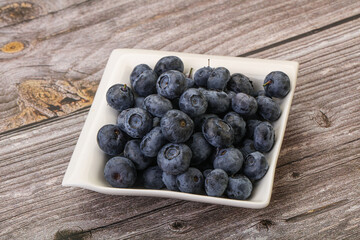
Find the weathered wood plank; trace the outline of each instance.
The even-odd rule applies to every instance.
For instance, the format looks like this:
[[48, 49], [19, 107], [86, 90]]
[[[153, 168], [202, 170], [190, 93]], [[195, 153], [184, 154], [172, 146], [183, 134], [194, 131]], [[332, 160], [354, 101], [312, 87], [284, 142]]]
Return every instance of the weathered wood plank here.
[[7, 238], [26, 239], [36, 236], [42, 239], [48, 239], [54, 236], [61, 238], [69, 235], [95, 239], [124, 238], [149, 238], [153, 237], [238, 239], [275, 238], [344, 238], [353, 239], [360, 234], [359, 229], [360, 214], [359, 189], [360, 131], [357, 124], [360, 120], [358, 80], [360, 76], [359, 58], [360, 54], [359, 44], [360, 20], [356, 20], [254, 55], [258, 57], [297, 60], [301, 63], [297, 88], [277, 169], [272, 200], [270, 206], [262, 210], [241, 209], [166, 199], [121, 197], [107, 196], [78, 189], [61, 188], [60, 183], [86, 115], [86, 111], [82, 111], [29, 127], [6, 133], [0, 134], [0, 214], [1, 237]]
[[[312, 1], [308, 0], [287, 2], [279, 1], [207, 1], [158, 1], [154, 2], [142, 1], [79, 1], [72, 5], [68, 2], [55, 4], [44, 1], [34, 2], [34, 6], [40, 6], [44, 14], [39, 13], [38, 17], [0, 28], [0, 47], [13, 53], [0, 51], [0, 84], [7, 87], [0, 89], [0, 131], [4, 131], [35, 122], [72, 112], [91, 104], [92, 94], [84, 96], [90, 101], [80, 102], [81, 95], [68, 89], [61, 89], [56, 85], [57, 81], [89, 88], [85, 83], [90, 83], [91, 93], [96, 88], [111, 50], [121, 47], [155, 49], [227, 55], [234, 56], [250, 52], [259, 48], [330, 24], [360, 14], [360, 2], [351, 0], [341, 1]], [[40, 99], [34, 97], [33, 91], [45, 90], [38, 87], [44, 82], [50, 81], [51, 89]], [[23, 92], [23, 85], [30, 86], [32, 92]], [[71, 94], [72, 101], [62, 101]]]

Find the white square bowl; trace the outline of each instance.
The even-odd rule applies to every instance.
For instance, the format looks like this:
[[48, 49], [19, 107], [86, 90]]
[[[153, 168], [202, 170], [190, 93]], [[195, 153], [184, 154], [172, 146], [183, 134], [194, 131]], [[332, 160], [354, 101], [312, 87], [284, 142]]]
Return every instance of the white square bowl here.
[[[117, 49], [112, 52], [97, 91], [92, 105], [67, 169], [62, 184], [64, 186], [71, 186], [83, 188], [106, 194], [116, 195], [143, 196], [173, 198], [185, 200], [247, 208], [264, 208], [269, 204], [271, 196], [277, 160], [283, 139], [290, 108], [295, 89], [298, 69], [298, 63], [296, 62], [220, 56], [148, 50], [132, 49]], [[153, 68], [158, 61], [162, 56], [174, 55], [179, 57], [183, 60], [185, 67], [184, 72], [188, 72], [191, 67], [195, 70], [208, 65], [209, 58], [212, 67], [226, 67], [231, 73], [242, 73], [249, 77], [253, 82], [255, 89], [263, 89], [262, 84], [266, 75], [272, 71], [278, 70], [285, 72], [289, 76], [291, 83], [291, 89], [289, 94], [283, 99], [278, 101], [282, 110], [282, 114], [279, 120], [273, 123], [275, 131], [276, 141], [273, 149], [269, 153], [265, 155], [269, 164], [269, 169], [265, 177], [256, 183], [252, 194], [250, 198], [246, 200], [238, 200], [200, 195], [164, 190], [139, 189], [135, 188], [114, 188], [109, 185], [104, 178], [103, 171], [107, 158], [103, 152], [98, 147], [96, 138], [98, 130], [105, 124], [116, 124], [116, 120], [118, 112], [112, 109], [106, 102], [106, 93], [109, 87], [117, 83], [125, 83], [130, 85], [129, 78], [131, 72], [134, 67], [142, 62]]]

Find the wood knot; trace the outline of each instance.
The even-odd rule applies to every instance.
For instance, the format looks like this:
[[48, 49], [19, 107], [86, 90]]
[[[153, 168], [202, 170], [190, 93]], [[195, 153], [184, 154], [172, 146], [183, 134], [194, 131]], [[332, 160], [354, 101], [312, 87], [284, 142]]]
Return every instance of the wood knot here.
[[300, 173], [296, 172], [292, 172], [291, 175], [292, 179], [293, 177], [294, 179], [299, 177], [300, 175]]
[[258, 228], [261, 229], [266, 229], [267, 231], [269, 230], [271, 226], [275, 225], [275, 223], [273, 221], [266, 219], [262, 220], [258, 223]]
[[175, 220], [175, 221], [169, 224], [169, 227], [171, 231], [178, 232], [184, 232], [189, 229], [188, 228], [186, 222], [179, 220]]
[[72, 239], [81, 240], [89, 239], [90, 236], [91, 238], [91, 233], [89, 232], [84, 232], [82, 228], [78, 227], [76, 228], [79, 228], [75, 230], [71, 229], [62, 229], [58, 230], [54, 236], [54, 240], [68, 240]]
[[15, 42], [11, 42], [4, 45], [0, 50], [5, 53], [15, 53], [23, 50], [24, 48], [24, 44], [22, 42], [14, 41]]
[[332, 124], [331, 120], [330, 119], [327, 115], [326, 113], [325, 113], [321, 110], [320, 110], [315, 114], [315, 118], [314, 119], [316, 122], [320, 127], [329, 128]]
[[16, 23], [35, 18], [39, 13], [40, 12], [40, 8], [32, 3], [28, 2], [22, 2], [18, 3], [14, 3], [6, 5], [0, 7], [0, 20], [2, 20], [8, 23]]

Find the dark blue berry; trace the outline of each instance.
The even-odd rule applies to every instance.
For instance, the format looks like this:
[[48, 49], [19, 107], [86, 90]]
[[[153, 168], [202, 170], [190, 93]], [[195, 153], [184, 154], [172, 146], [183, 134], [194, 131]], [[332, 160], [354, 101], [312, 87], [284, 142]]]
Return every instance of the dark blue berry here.
[[274, 121], [278, 120], [281, 115], [281, 110], [279, 104], [272, 99], [268, 97], [264, 96], [258, 96], [256, 99], [258, 107], [258, 112], [261, 117], [265, 120], [270, 121]]
[[228, 177], [227, 173], [223, 170], [221, 169], [215, 169], [208, 173], [208, 174], [205, 179], [205, 190], [207, 194], [207, 195], [211, 196], [218, 197], [222, 196], [226, 189], [228, 184]]
[[224, 147], [228, 147], [233, 144], [234, 138], [234, 132], [231, 126], [220, 118], [208, 118], [204, 123], [202, 127], [202, 131], [203, 135], [205, 138], [212, 146], [220, 148]]
[[149, 166], [154, 162], [154, 159], [152, 158], [147, 157], [143, 155], [140, 149], [140, 140], [129, 140], [125, 146], [124, 151], [124, 156], [129, 159], [133, 162], [137, 170], [143, 170]]
[[188, 77], [186, 79], [186, 89], [189, 89], [194, 87], [195, 85], [195, 83], [193, 79]]
[[201, 132], [202, 130], [202, 126], [206, 119], [211, 118], [209, 117], [214, 117], [218, 118], [218, 116], [214, 114], [203, 114], [194, 118], [195, 131], [197, 132]]
[[106, 154], [111, 155], [117, 155], [121, 153], [124, 149], [125, 145], [127, 141], [127, 136], [121, 131], [120, 127], [116, 125], [108, 124], [109, 125], [105, 125], [101, 128], [100, 129], [97, 134], [97, 142], [101, 150], [105, 152]]
[[230, 78], [230, 74], [229, 70], [223, 67], [218, 67], [213, 70], [210, 75], [207, 82], [207, 88], [210, 89], [215, 90], [219, 90], [223, 91], [227, 85], [228, 82]]
[[223, 169], [229, 176], [234, 174], [238, 172], [241, 168], [243, 164], [243, 156], [239, 149], [233, 148], [224, 148], [226, 149], [221, 149], [216, 156], [213, 163], [214, 169]]
[[181, 96], [181, 94], [185, 91], [187, 86], [185, 76], [183, 73], [175, 70], [170, 70], [160, 75], [157, 81], [156, 86], [158, 94], [169, 99], [174, 99]]
[[173, 143], [180, 143], [185, 142], [189, 139], [193, 132], [194, 126], [194, 124], [192, 120], [188, 115], [181, 111], [177, 110], [169, 110], [161, 119], [160, 125], [163, 134], [167, 140]]
[[164, 184], [162, 180], [162, 170], [157, 166], [153, 166], [148, 168], [143, 172], [143, 175], [144, 187], [150, 189], [160, 189], [164, 187]]
[[250, 116], [255, 114], [257, 110], [257, 103], [255, 98], [251, 96], [244, 93], [237, 93], [232, 99], [232, 109], [236, 112], [243, 116]]
[[227, 112], [230, 107], [231, 101], [231, 100], [225, 92], [219, 91], [206, 90], [202, 92], [205, 94], [205, 95], [208, 102], [208, 106], [207, 111], [209, 113], [219, 114]]
[[213, 150], [212, 146], [209, 144], [203, 136], [201, 132], [198, 132], [193, 134], [187, 142], [187, 144], [190, 148], [192, 152], [191, 166], [192, 165], [196, 165], [200, 164], [205, 161], [209, 158]]
[[127, 110], [124, 115], [123, 122], [118, 126], [126, 133], [133, 138], [141, 138], [147, 134], [152, 128], [153, 124], [152, 117], [146, 110], [139, 108], [132, 108]]
[[134, 107], [145, 109], [145, 108], [143, 104], [145, 98], [143, 97], [136, 97], [135, 99], [135, 103]]
[[167, 141], [162, 132], [160, 127], [154, 127], [149, 133], [145, 135], [141, 141], [140, 145], [140, 149], [143, 154], [148, 157], [156, 157], [159, 151], [167, 142]]
[[248, 77], [244, 75], [239, 73], [234, 73], [236, 74], [232, 74], [230, 79], [227, 85], [227, 89], [235, 92], [236, 93], [244, 93], [248, 95], [254, 95], [254, 89], [252, 83], [252, 82]]
[[262, 122], [260, 120], [252, 119], [246, 121], [246, 134], [248, 138], [253, 139], [254, 131], [257, 125], [258, 125]]
[[250, 180], [254, 181], [262, 179], [267, 172], [269, 167], [268, 163], [265, 157], [262, 153], [258, 152], [253, 152], [248, 155], [245, 159], [243, 167], [243, 174], [249, 178]]
[[136, 180], [137, 174], [136, 169], [133, 163], [128, 159], [124, 157], [112, 157], [106, 164], [104, 170], [104, 176], [106, 180], [112, 187], [125, 188], [133, 186]]
[[204, 67], [197, 70], [194, 75], [194, 80], [196, 85], [200, 87], [207, 87], [207, 82], [210, 75], [213, 70], [213, 68], [209, 67]]
[[138, 76], [142, 73], [147, 70], [151, 70], [151, 69], [148, 65], [144, 64], [140, 64], [136, 66], [135, 67], [131, 73], [130, 76], [130, 82], [133, 87], [133, 83]]
[[234, 132], [234, 145], [238, 146], [245, 135], [246, 131], [246, 123], [240, 115], [235, 112], [228, 112], [224, 117], [224, 121], [226, 122], [233, 128]]
[[203, 171], [203, 175], [205, 179], [206, 179], [206, 178], [210, 172], [214, 170], [215, 169], [209, 168], [211, 169], [207, 169]]
[[121, 84], [115, 84], [109, 88], [106, 94], [106, 98], [107, 102], [110, 106], [118, 111], [122, 111], [126, 109], [131, 108], [134, 104], [135, 102], [133, 93], [129, 87], [125, 85]]
[[242, 143], [242, 147], [241, 145], [240, 150], [244, 157], [245, 159], [247, 156], [247, 155], [256, 151], [256, 149], [255, 149], [253, 140], [249, 139], [245, 139]]
[[184, 144], [179, 144], [169, 143], [162, 147], [157, 156], [157, 162], [159, 167], [165, 172], [169, 174], [176, 175], [180, 174], [184, 172], [189, 168], [192, 155], [191, 149], [186, 145]]
[[179, 106], [180, 110], [184, 112], [190, 116], [191, 117], [195, 117], [205, 113], [208, 105], [207, 99], [203, 93], [197, 89], [193, 88], [191, 88], [187, 90], [181, 95], [179, 102]]
[[160, 118], [164, 116], [166, 112], [172, 109], [173, 107], [171, 101], [166, 98], [161, 96], [157, 94], [153, 94], [148, 96], [144, 99], [144, 106], [147, 111], [150, 112], [153, 116], [160, 117]]
[[177, 181], [176, 179], [177, 185], [178, 187], [181, 192], [192, 193], [198, 194], [202, 192], [203, 187], [204, 183], [204, 178], [202, 174], [198, 169], [190, 167], [186, 172], [177, 176]]
[[156, 64], [154, 70], [158, 76], [170, 70], [175, 70], [181, 72], [185, 71], [184, 70], [184, 65], [181, 59], [175, 56], [168, 56], [161, 58]]
[[135, 92], [136, 93], [140, 96], [145, 97], [151, 94], [157, 93], [156, 92], [156, 84], [158, 77], [156, 73], [154, 71], [150, 70], [146, 70], [138, 76], [132, 83], [132, 87]]
[[166, 174], [168, 173], [164, 172], [162, 174], [162, 180], [168, 190], [175, 191], [179, 191], [179, 190], [176, 183], [176, 175]]
[[254, 133], [254, 146], [257, 151], [264, 152], [269, 152], [272, 148], [274, 144], [275, 140], [275, 133], [273, 128], [271, 124], [267, 122], [262, 122], [255, 128]]
[[229, 178], [229, 180], [228, 185], [226, 191], [227, 196], [232, 199], [243, 200], [245, 200], [249, 198], [252, 192], [253, 187], [251, 182], [246, 176], [239, 174], [237, 174]]
[[282, 98], [283, 98], [289, 93], [290, 89], [290, 80], [288, 76], [288, 75], [283, 72], [279, 71], [275, 71], [270, 73], [265, 77], [264, 84], [264, 88], [267, 95], [271, 97]]

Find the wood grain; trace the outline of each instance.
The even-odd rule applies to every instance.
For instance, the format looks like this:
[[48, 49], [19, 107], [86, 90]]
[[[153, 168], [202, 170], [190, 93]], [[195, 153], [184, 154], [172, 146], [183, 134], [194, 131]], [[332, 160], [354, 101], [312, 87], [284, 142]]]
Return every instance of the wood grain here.
[[[277, 35], [274, 39], [258, 39], [246, 40], [250, 48], [235, 40], [251, 35], [237, 36], [232, 42], [238, 51], [230, 50], [227, 45], [219, 45], [210, 50], [212, 43], [195, 39], [205, 33], [194, 34], [193, 45], [200, 47], [195, 50], [185, 46], [173, 44], [174, 31], [180, 30], [177, 26], [167, 27], [165, 23], [176, 19], [192, 16], [184, 10], [169, 12], [147, 25], [147, 18], [117, 36], [133, 42], [142, 45], [151, 44], [137, 38], [142, 30], [142, 34], [149, 33], [149, 27], [159, 21], [170, 31], [169, 36], [148, 48], [238, 55], [243, 53], [253, 57], [293, 60], [301, 62], [297, 87], [276, 172], [273, 195], [269, 207], [259, 210], [235, 208], [158, 198], [108, 196], [80, 189], [60, 187], [61, 181], [89, 108], [85, 106], [71, 108], [63, 115], [46, 116], [46, 103], [37, 106], [48, 119], [42, 122], [15, 128], [0, 134], [0, 239], [150, 239], [154, 238], [209, 239], [358, 239], [360, 233], [360, 131], [358, 124], [360, 117], [359, 81], [360, 77], [360, 19], [356, 17], [345, 21], [340, 20], [357, 15], [357, 1], [347, 2], [348, 8], [341, 2], [323, 3], [325, 9], [334, 11], [317, 17], [314, 11], [296, 13], [280, 2], [271, 6], [254, 0], [254, 4], [245, 2], [246, 10], [234, 7], [249, 18], [251, 24], [259, 13], [279, 11], [279, 16], [313, 17], [313, 23], [319, 21], [315, 27], [329, 26], [318, 32], [303, 33], [314, 28], [306, 23], [299, 22], [299, 26], [292, 26], [293, 31], [284, 36], [280, 26], [284, 20], [274, 18], [270, 25], [259, 26], [259, 33]], [[75, 32], [86, 38], [87, 29], [98, 29], [102, 34], [114, 28], [100, 29], [107, 22], [130, 21], [133, 12], [123, 19], [113, 16], [94, 24], [71, 32], [61, 33], [43, 41], [44, 46], [49, 46], [49, 53], [37, 48], [26, 48], [7, 59], [0, 57], [3, 64], [0, 68], [9, 70], [5, 78], [0, 74], [2, 84], [1, 103], [2, 120], [16, 116], [9, 107], [12, 97], [9, 89], [15, 83], [33, 93], [48, 91], [54, 94], [46, 101], [59, 102], [58, 92], [78, 99], [87, 98], [80, 91], [83, 84], [92, 90], [102, 72], [100, 65], [107, 60], [96, 51], [92, 53], [78, 42], [78, 49], [73, 51], [74, 59], [68, 54], [70, 47], [59, 48], [69, 37], [72, 44], [75, 39]], [[210, 3], [196, 2], [198, 9], [189, 9], [200, 14], [210, 13], [208, 21], [214, 21], [223, 13], [214, 13], [208, 10], [215, 6], [220, 9], [225, 4], [219, 1]], [[95, 2], [85, 2], [54, 14], [54, 16], [85, 8], [89, 10], [102, 4]], [[109, 52], [112, 47], [122, 45], [110, 39], [89, 47]], [[29, 27], [35, 19], [6, 29], [18, 36], [23, 24]], [[199, 18], [195, 28], [213, 29], [214, 37], [220, 29], [211, 27]], [[67, 69], [78, 59], [85, 59], [75, 69], [80, 71], [85, 70], [86, 75]], [[300, 9], [311, 9], [320, 3], [296, 2]], [[35, 66], [18, 69], [16, 64], [23, 61], [29, 64], [32, 55]], [[136, 13], [135, 3], [121, 2]], [[230, 10], [223, 10], [233, 17], [243, 19]], [[144, 11], [151, 17], [159, 12], [147, 12], [140, 6], [139, 12]], [[251, 32], [253, 25], [245, 24], [243, 28]], [[155, 3], [148, 3], [148, 9], [157, 9]], [[184, 22], [178, 26], [190, 28], [194, 26]], [[67, 51], [66, 64], [59, 60]], [[234, 34], [240, 35], [242, 31], [235, 29]], [[331, 26], [331, 21], [341, 21]], [[189, 41], [190, 35], [182, 37]], [[168, 9], [174, 9], [177, 2]], [[221, 41], [218, 36], [213, 41]], [[94, 67], [93, 62], [101, 63]], [[41, 84], [48, 80], [49, 85]], [[52, 65], [43, 67], [38, 64]], [[249, 54], [249, 48], [255, 52]], [[73, 88], [65, 87], [69, 83]], [[283, 43], [270, 45], [279, 41]], [[291, 28], [284, 26], [289, 32]]]
[[[27, 2], [23, 4], [16, 2], [4, 4], [0, 17], [2, 16], [4, 24], [0, 29], [0, 48], [16, 42], [23, 44], [23, 47], [11, 49], [12, 53], [0, 51], [0, 84], [8, 86], [0, 90], [0, 131], [6, 131], [21, 126], [64, 114], [58, 109], [63, 107], [58, 103], [54, 109], [42, 105], [48, 100], [25, 99], [17, 86], [26, 81], [36, 80], [78, 82], [95, 82], [95, 88], [101, 77], [106, 62], [111, 51], [116, 48], [141, 48], [216, 54], [234, 56], [247, 53], [264, 46], [273, 44], [283, 39], [309, 32], [356, 15], [360, 13], [360, 5], [358, 1], [311, 1], [307, 0], [287, 2], [279, 1], [191, 1], [84, 1], [73, 1], [51, 3], [44, 1]], [[56, 92], [57, 96], [47, 95], [49, 104], [53, 105], [52, 98], [67, 98], [62, 92]], [[69, 112], [83, 108], [82, 103], [70, 108]], [[265, 37], [258, 37], [265, 33]], [[43, 106], [36, 108], [31, 106]]]

